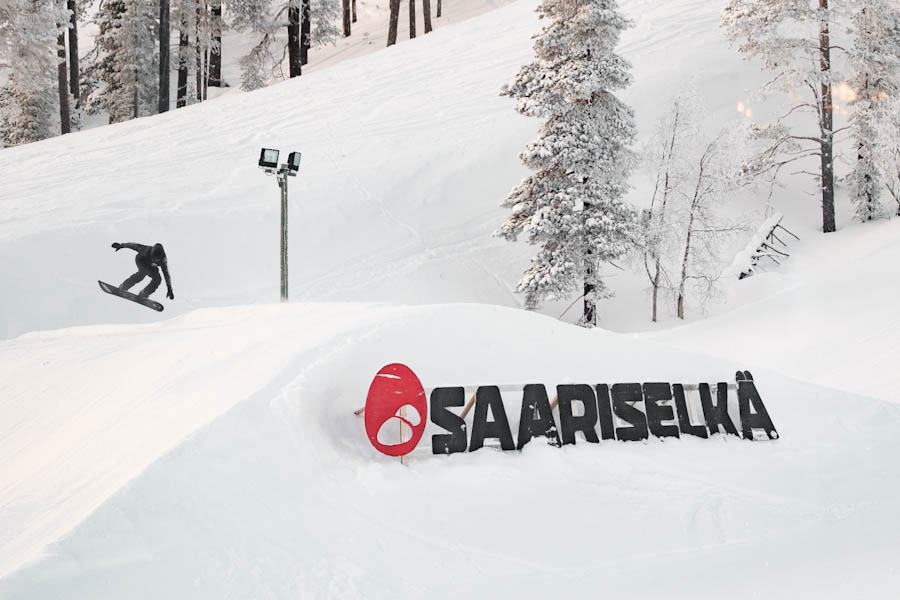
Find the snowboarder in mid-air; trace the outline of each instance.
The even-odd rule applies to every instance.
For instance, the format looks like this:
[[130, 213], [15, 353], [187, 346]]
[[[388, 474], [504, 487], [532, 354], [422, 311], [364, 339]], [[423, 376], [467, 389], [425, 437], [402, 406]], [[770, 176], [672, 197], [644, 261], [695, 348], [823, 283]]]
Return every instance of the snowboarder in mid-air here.
[[134, 243], [113, 243], [112, 247], [117, 251], [123, 248], [127, 248], [136, 251], [135, 262], [138, 268], [137, 272], [126, 279], [118, 288], [123, 291], [127, 291], [146, 277], [152, 279], [149, 283], [137, 296], [142, 299], [146, 299], [158, 288], [161, 281], [159, 270], [161, 269], [168, 289], [167, 298], [174, 300], [170, 277], [167, 267], [166, 255], [162, 244], [158, 243], [150, 246]]

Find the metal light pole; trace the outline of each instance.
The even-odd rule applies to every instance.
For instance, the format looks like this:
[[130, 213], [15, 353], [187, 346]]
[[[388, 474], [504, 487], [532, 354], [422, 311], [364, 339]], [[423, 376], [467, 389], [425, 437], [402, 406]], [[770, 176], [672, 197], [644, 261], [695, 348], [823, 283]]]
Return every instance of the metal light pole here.
[[280, 265], [281, 269], [280, 274], [280, 293], [282, 302], [288, 302], [288, 242], [288, 181], [287, 174], [281, 169], [277, 175], [279, 185], [281, 192], [281, 222]]
[[278, 165], [279, 150], [263, 148], [260, 155], [259, 165], [266, 173], [275, 175], [281, 192], [281, 221], [280, 244], [280, 293], [282, 302], [287, 302], [289, 298], [288, 283], [288, 177], [297, 175], [301, 157], [301, 152], [290, 152], [287, 164]]

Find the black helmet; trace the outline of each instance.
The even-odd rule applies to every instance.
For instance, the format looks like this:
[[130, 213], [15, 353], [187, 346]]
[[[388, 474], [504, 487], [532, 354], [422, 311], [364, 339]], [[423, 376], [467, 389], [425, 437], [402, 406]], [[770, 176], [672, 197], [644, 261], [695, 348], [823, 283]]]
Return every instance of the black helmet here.
[[157, 243], [152, 247], [151, 254], [151, 258], [153, 261], [160, 262], [166, 259], [165, 251], [161, 243]]

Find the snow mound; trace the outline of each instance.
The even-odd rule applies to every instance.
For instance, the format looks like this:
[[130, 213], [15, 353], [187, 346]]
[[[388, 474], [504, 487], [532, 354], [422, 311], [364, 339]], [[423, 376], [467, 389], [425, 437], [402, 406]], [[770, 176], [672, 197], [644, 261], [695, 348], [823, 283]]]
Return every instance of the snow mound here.
[[[18, 401], [5, 400], [0, 455], [5, 456], [2, 489], [1, 598], [322, 597], [362, 598], [407, 596], [510, 595], [533, 597], [598, 589], [620, 597], [755, 597], [762, 588], [779, 597], [815, 593], [817, 597], [870, 596], [900, 587], [892, 562], [900, 547], [894, 532], [897, 464], [900, 408], [803, 384], [766, 372], [753, 373], [782, 439], [754, 444], [735, 438], [584, 444], [557, 450], [535, 441], [518, 454], [483, 450], [445, 458], [417, 452], [407, 469], [374, 451], [354, 410], [362, 405], [371, 378], [386, 361], [408, 362], [427, 386], [486, 383], [728, 380], [741, 365], [697, 356], [609, 333], [583, 330], [522, 311], [476, 305], [397, 307], [334, 304], [205, 310], [153, 326], [85, 328], [0, 343], [0, 364], [11, 366], [0, 382]], [[634, 587], [650, 568], [656, 583]], [[35, 391], [40, 372], [49, 385]]]

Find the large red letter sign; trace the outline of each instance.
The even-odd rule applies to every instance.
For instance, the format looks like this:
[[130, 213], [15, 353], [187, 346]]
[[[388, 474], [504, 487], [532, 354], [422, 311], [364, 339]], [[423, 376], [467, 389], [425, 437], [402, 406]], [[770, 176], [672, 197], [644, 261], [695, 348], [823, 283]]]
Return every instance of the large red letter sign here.
[[[381, 452], [390, 456], [403, 456], [410, 453], [417, 445], [423, 435], [427, 419], [427, 407], [425, 391], [420, 381], [413, 371], [403, 364], [391, 364], [382, 368], [375, 377], [369, 389], [365, 409], [365, 425], [368, 437], [373, 446]], [[391, 445], [379, 442], [378, 433], [382, 426], [391, 418], [406, 423], [412, 431], [412, 438], [405, 442]], [[418, 412], [418, 422], [415, 426], [408, 420], [398, 415], [400, 407], [409, 405]]]

